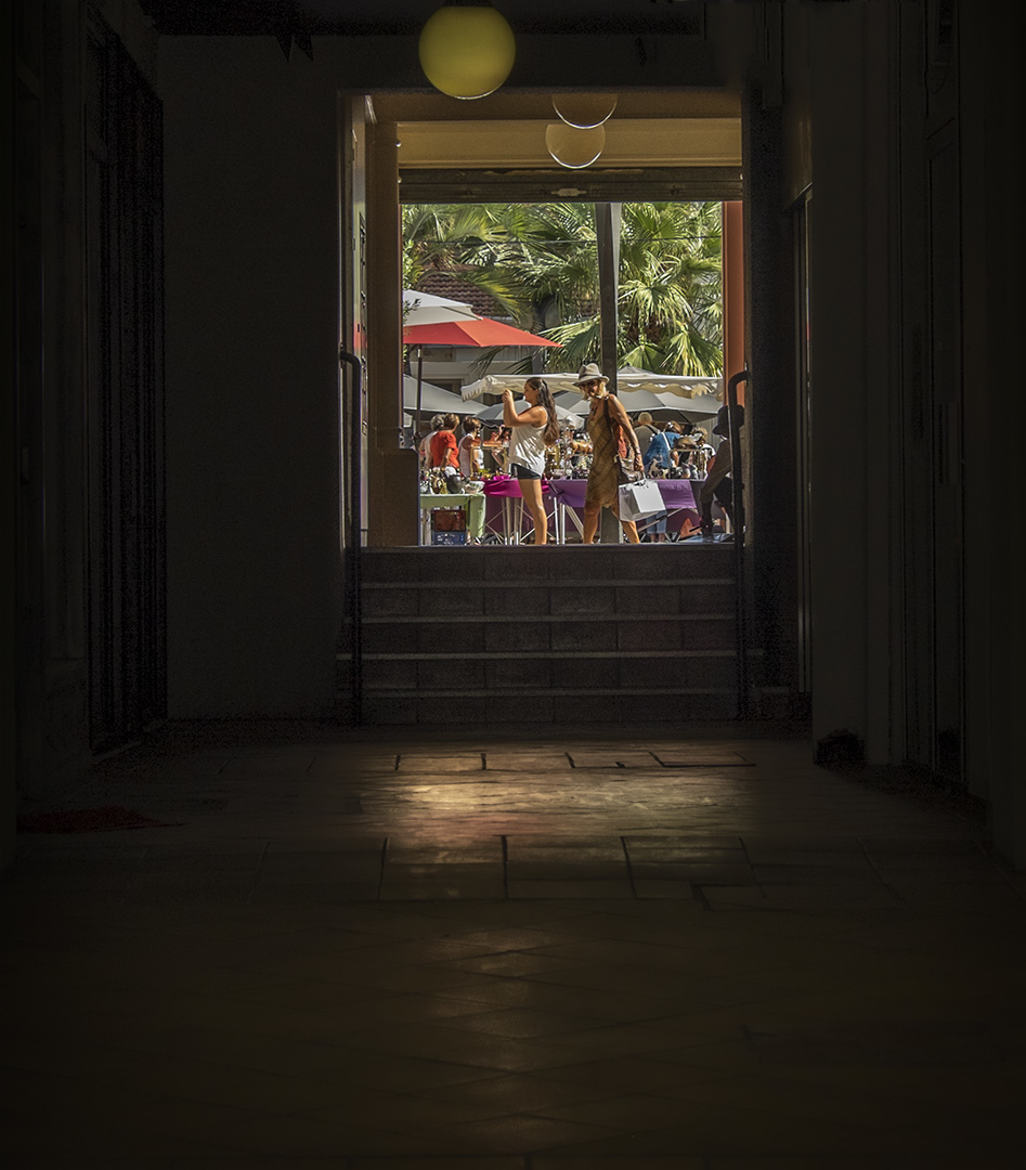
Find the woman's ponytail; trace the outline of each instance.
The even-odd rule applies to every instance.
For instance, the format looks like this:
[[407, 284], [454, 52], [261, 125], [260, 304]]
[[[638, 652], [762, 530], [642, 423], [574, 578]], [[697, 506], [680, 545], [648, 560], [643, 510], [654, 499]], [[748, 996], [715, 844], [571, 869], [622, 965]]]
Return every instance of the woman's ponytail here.
[[538, 390], [538, 404], [543, 406], [546, 410], [548, 418], [543, 435], [543, 439], [546, 445], [552, 445], [559, 439], [560, 430], [554, 400], [550, 389], [544, 379], [538, 378], [531, 378], [527, 384]]

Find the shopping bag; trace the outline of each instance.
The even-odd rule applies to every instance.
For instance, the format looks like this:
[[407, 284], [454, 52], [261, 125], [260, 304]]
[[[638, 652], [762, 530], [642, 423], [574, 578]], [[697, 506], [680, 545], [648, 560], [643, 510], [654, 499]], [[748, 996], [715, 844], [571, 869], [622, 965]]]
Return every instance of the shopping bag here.
[[643, 479], [636, 482], [619, 485], [619, 507], [621, 520], [637, 520], [645, 516], [665, 510], [665, 506], [657, 481], [650, 479]]

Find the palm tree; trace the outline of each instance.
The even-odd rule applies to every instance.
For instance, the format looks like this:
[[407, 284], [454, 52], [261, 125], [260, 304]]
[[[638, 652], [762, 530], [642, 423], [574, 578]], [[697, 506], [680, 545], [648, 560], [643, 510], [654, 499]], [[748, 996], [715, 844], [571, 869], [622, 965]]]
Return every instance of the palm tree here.
[[[617, 339], [618, 366], [629, 364], [659, 372], [688, 374], [694, 376], [720, 374], [722, 367], [722, 295], [720, 205], [716, 203], [629, 203], [622, 206]], [[594, 308], [548, 333], [564, 345], [559, 357], [568, 369], [598, 353], [599, 315]]]
[[496, 223], [491, 205], [456, 204], [452, 205], [408, 205], [403, 208], [402, 219], [403, 244], [402, 261], [403, 288], [416, 288], [426, 275], [435, 271], [456, 275], [463, 281], [487, 292], [518, 320], [522, 306], [501, 264], [495, 262], [494, 249], [505, 237], [502, 227]]
[[[420, 205], [404, 208], [404, 284], [413, 288], [426, 271], [457, 271], [462, 279], [487, 290], [521, 326], [558, 340], [563, 348], [547, 353], [549, 370], [573, 370], [597, 355], [599, 334], [597, 249], [593, 209], [589, 204], [562, 203], [534, 205]], [[631, 364], [661, 372], [706, 375], [721, 373], [722, 357], [720, 204], [716, 203], [630, 203], [622, 207], [618, 312], [618, 365]]]

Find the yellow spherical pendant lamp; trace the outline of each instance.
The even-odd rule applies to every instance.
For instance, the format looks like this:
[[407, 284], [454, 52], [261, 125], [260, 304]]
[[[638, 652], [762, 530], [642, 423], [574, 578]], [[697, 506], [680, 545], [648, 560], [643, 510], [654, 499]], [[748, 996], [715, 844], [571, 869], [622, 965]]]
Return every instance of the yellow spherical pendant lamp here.
[[457, 4], [444, 5], [430, 17], [422, 29], [419, 41], [419, 60], [426, 77], [436, 89], [455, 98], [470, 100], [484, 97], [498, 89], [507, 79], [515, 61], [515, 42], [512, 30], [503, 16], [488, 4]]

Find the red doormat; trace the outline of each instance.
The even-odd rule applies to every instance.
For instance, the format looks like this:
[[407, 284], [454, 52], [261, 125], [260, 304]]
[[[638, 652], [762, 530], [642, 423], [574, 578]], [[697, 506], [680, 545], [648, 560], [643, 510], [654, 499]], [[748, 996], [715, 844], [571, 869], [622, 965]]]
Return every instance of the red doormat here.
[[165, 822], [153, 819], [119, 806], [106, 806], [101, 808], [31, 813], [18, 818], [17, 827], [20, 832], [67, 833], [129, 829], [152, 827], [172, 827], [183, 822]]

